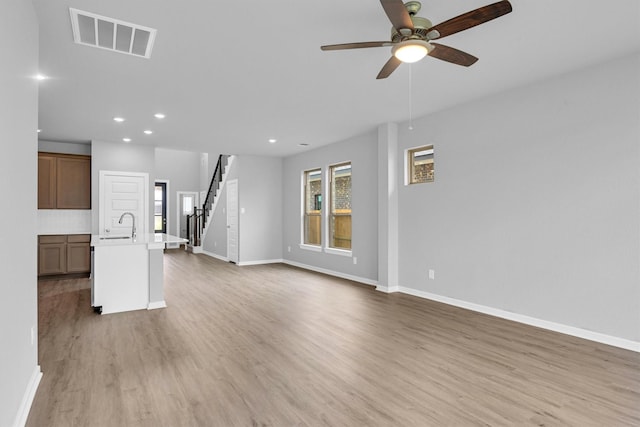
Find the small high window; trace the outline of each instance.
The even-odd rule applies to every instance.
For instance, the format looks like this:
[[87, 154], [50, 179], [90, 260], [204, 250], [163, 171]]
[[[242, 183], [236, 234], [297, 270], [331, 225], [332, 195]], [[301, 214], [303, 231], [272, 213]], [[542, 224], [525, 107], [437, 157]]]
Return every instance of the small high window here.
[[407, 183], [410, 184], [430, 182], [434, 181], [434, 145], [428, 145], [407, 150]]
[[320, 246], [321, 242], [321, 225], [322, 195], [322, 173], [321, 169], [315, 169], [304, 172], [304, 217], [303, 240], [304, 244]]

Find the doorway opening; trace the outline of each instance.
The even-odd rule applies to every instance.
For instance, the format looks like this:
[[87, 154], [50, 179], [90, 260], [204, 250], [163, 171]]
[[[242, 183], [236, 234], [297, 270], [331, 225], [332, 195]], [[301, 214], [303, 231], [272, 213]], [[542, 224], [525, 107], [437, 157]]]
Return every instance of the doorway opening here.
[[182, 238], [189, 239], [187, 232], [187, 220], [188, 216], [193, 214], [199, 203], [198, 192], [177, 191], [177, 224], [178, 236]]
[[167, 181], [155, 181], [154, 202], [154, 233], [167, 233]]

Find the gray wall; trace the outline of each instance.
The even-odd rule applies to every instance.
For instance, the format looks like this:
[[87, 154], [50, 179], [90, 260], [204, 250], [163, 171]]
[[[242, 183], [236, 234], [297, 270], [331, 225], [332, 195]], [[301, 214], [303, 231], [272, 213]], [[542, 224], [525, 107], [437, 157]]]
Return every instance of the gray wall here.
[[99, 192], [99, 175], [101, 170], [112, 171], [147, 173], [149, 176], [149, 217], [147, 221], [148, 226], [148, 230], [139, 230], [138, 233], [153, 233], [153, 200], [154, 194], [153, 190], [156, 177], [155, 172], [155, 148], [151, 146], [121, 143], [110, 143], [98, 141], [92, 141], [92, 233], [95, 234], [99, 233], [99, 212], [100, 208], [99, 201], [100, 197]]
[[200, 153], [200, 164], [199, 168], [200, 174], [200, 180], [199, 191], [203, 191], [207, 190], [212, 176], [209, 176], [209, 153]]
[[[400, 286], [405, 287], [635, 341], [640, 341], [640, 181], [639, 142], [640, 58], [634, 56], [487, 98], [414, 121], [414, 131], [408, 131], [406, 123], [399, 126], [399, 150], [426, 144], [435, 144], [435, 183], [399, 187], [400, 225]], [[427, 271], [435, 269], [435, 280], [427, 280]]]
[[[2, 65], [0, 69], [0, 136], [4, 153], [0, 157], [0, 180], [3, 184], [3, 205], [0, 211], [0, 222], [4, 224], [0, 246], [0, 292], [3, 296], [0, 300], [0, 426], [12, 426], [16, 420], [21, 402], [26, 393], [33, 374], [39, 372], [37, 357], [37, 281], [36, 277], [37, 243], [36, 235], [37, 167], [38, 85], [31, 77], [38, 73], [38, 22], [31, 2], [19, 0], [3, 0], [0, 4], [0, 16], [7, 17], [0, 28], [0, 51], [2, 55]], [[36, 337], [35, 343], [31, 343], [32, 327]]]
[[91, 155], [91, 143], [74, 143], [58, 141], [38, 140], [38, 151], [44, 152], [57, 153], [67, 154], [86, 155]]
[[[223, 258], [227, 258], [227, 232], [226, 205], [227, 201], [226, 188], [222, 187], [218, 194], [218, 201], [209, 227], [203, 241], [203, 250], [207, 252]], [[238, 179], [237, 156], [227, 170], [226, 181]]]
[[239, 225], [239, 263], [275, 260], [282, 260], [282, 212], [283, 206], [282, 199], [282, 158], [247, 156], [239, 156], [235, 158], [238, 177], [238, 194], [240, 211]]
[[166, 180], [170, 181], [168, 190], [167, 207], [168, 220], [167, 229], [168, 234], [178, 235], [177, 222], [177, 197], [176, 192], [181, 191], [188, 191], [199, 192], [201, 187], [200, 184], [200, 178], [201, 153], [169, 149], [155, 148], [155, 175], [157, 180]]
[[[370, 280], [377, 281], [378, 269], [378, 209], [377, 205], [378, 169], [378, 139], [377, 132], [372, 132], [345, 141], [325, 146], [296, 155], [285, 158], [283, 166], [283, 254], [285, 259], [310, 266]], [[352, 255], [358, 258], [355, 266], [351, 257], [306, 250], [299, 247], [301, 240], [301, 178], [303, 171], [320, 167], [324, 167], [344, 161], [352, 161]]]
[[[239, 264], [266, 261], [282, 260], [282, 159], [278, 158], [253, 156], [235, 156], [226, 178], [227, 182], [234, 179], [238, 179], [239, 225]], [[227, 258], [226, 204], [227, 196], [225, 187], [219, 194], [219, 202], [203, 244], [203, 251]]]

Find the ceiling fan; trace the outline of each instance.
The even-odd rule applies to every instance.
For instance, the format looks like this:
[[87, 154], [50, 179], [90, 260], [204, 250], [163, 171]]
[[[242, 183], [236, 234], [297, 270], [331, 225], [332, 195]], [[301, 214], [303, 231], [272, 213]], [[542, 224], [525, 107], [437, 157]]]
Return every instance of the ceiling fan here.
[[400, 0], [380, 0], [383, 8], [393, 26], [390, 41], [375, 41], [339, 44], [320, 46], [323, 51], [392, 46], [392, 56], [383, 67], [379, 73], [377, 79], [387, 78], [402, 62], [413, 63], [418, 61], [427, 55], [444, 61], [463, 66], [470, 66], [478, 60], [475, 56], [451, 47], [437, 43], [431, 43], [431, 40], [436, 40], [492, 20], [513, 11], [511, 5], [508, 0], [503, 0], [468, 12], [443, 22], [434, 26], [428, 19], [416, 16], [421, 7], [421, 3], [417, 1], [410, 1], [405, 4]]

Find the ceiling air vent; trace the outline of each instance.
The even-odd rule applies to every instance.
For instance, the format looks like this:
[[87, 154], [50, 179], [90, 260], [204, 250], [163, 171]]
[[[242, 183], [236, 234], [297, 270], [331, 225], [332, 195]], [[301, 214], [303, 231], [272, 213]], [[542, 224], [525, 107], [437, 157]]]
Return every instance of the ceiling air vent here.
[[150, 57], [156, 34], [156, 29], [154, 29], [91, 13], [72, 8], [70, 8], [71, 20], [74, 39], [76, 43], [146, 58]]

